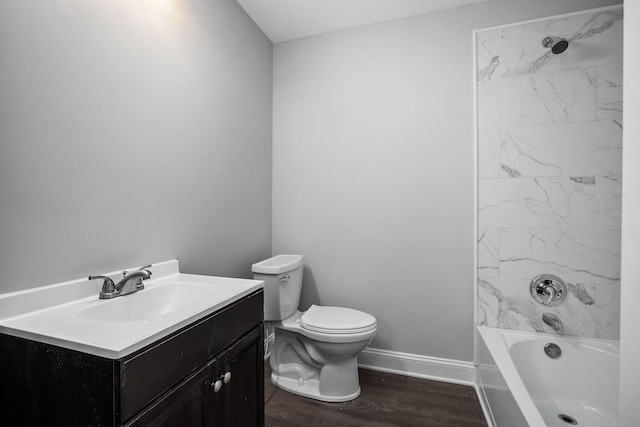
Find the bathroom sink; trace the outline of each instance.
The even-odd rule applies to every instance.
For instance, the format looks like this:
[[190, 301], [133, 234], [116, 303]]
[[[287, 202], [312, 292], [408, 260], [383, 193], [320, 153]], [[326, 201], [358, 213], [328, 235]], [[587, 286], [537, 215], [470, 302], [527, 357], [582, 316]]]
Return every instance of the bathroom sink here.
[[[177, 259], [151, 265], [152, 277], [144, 282], [145, 288], [137, 292], [109, 299], [98, 299], [102, 282], [85, 278], [8, 294], [0, 294], [0, 332], [7, 334], [113, 359], [119, 359], [136, 351], [257, 291], [263, 287], [263, 281], [180, 273]], [[120, 277], [121, 270], [106, 274], [113, 279]], [[132, 271], [140, 267], [126, 269]]]
[[77, 313], [78, 317], [95, 321], [120, 323], [125, 322], [148, 322], [160, 316], [166, 315], [195, 306], [209, 300], [217, 294], [222, 295], [217, 285], [192, 282], [174, 282], [161, 285], [148, 286], [143, 290], [133, 294], [108, 300], [99, 301], [99, 304], [81, 310]]

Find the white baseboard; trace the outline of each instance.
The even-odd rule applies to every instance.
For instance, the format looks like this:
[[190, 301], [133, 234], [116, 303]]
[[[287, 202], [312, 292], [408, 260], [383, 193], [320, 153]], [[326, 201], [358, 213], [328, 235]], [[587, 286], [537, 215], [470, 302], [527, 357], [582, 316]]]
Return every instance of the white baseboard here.
[[476, 368], [472, 362], [466, 362], [391, 351], [371, 348], [367, 348], [358, 355], [358, 365], [363, 368], [409, 376], [465, 385], [476, 386], [477, 381]]

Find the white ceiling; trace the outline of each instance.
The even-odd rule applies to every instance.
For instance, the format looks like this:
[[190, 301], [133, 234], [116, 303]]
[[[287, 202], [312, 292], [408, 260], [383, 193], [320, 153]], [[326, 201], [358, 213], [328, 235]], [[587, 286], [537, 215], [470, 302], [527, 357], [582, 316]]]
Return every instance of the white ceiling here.
[[273, 43], [285, 41], [389, 20], [427, 13], [437, 10], [452, 8], [467, 4], [480, 2], [485, 0], [236, 0], [240, 4]]

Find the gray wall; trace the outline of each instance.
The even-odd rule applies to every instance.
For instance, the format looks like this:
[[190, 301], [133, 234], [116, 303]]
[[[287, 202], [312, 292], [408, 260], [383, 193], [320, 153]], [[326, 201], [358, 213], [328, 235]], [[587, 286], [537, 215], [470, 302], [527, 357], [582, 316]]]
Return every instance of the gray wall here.
[[0, 293], [78, 278], [85, 275], [174, 258], [180, 258], [184, 272], [250, 277], [250, 264], [271, 254], [271, 163], [272, 45], [234, 0], [142, 0], [138, 1], [118, 0], [25, 0], [0, 2]]
[[613, 1], [498, 1], [488, 2], [274, 45], [273, 200], [273, 253], [304, 253], [306, 264], [302, 309], [313, 303], [353, 307], [375, 314], [379, 323], [378, 334], [371, 346], [382, 349], [466, 361], [473, 360], [474, 171], [473, 158], [473, 30], [617, 3]]

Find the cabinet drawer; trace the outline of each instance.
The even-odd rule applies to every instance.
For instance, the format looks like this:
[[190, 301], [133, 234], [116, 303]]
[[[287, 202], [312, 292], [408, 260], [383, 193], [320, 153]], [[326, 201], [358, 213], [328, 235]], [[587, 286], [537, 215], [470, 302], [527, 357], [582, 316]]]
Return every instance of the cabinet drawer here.
[[123, 423], [198, 368], [233, 342], [263, 321], [263, 291], [260, 290], [189, 326], [173, 334], [159, 343], [142, 350], [133, 356], [120, 361], [118, 378], [121, 395], [116, 418]]

